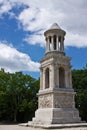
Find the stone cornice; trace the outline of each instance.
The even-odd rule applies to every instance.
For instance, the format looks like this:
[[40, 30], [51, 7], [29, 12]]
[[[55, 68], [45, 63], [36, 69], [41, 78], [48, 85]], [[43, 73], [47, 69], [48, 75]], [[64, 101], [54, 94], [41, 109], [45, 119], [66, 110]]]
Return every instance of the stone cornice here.
[[36, 95], [43, 95], [48, 94], [55, 93], [59, 94], [57, 93], [70, 94], [74, 94], [75, 96], [76, 92], [75, 93], [73, 89], [71, 89], [67, 88], [69, 89], [64, 88], [66, 89], [62, 88], [58, 88], [56, 89], [50, 89], [40, 90], [38, 94]]
[[47, 60], [52, 59], [52, 58], [58, 60], [56, 59], [60, 60], [61, 59], [69, 61], [71, 60], [71, 57], [66, 57], [63, 53], [55, 51], [50, 51], [52, 52], [48, 52], [45, 56], [45, 57], [40, 60], [41, 63]]

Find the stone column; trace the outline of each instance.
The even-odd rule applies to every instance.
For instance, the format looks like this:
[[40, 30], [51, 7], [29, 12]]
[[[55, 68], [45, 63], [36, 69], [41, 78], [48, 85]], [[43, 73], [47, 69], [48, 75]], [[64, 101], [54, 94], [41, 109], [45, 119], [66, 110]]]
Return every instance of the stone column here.
[[51, 86], [52, 76], [51, 65], [49, 67], [49, 88], [53, 87]]
[[67, 70], [67, 87], [72, 88], [72, 76], [70, 66]]
[[58, 64], [55, 64], [54, 69], [54, 87], [60, 88], [59, 87], [59, 71]]
[[46, 36], [46, 52], [48, 52], [48, 38]]
[[60, 47], [60, 51], [62, 51], [62, 38], [61, 36]]
[[54, 83], [55, 79], [54, 78], [54, 64], [51, 64], [51, 68], [50, 81], [50, 87], [53, 88], [54, 88], [55, 84]]
[[59, 50], [59, 40], [57, 35], [56, 39], [57, 37], [56, 42], [56, 48], [57, 46], [56, 50]]
[[48, 36], [46, 39], [46, 52], [49, 52], [50, 50], [50, 42]]
[[68, 67], [66, 70], [65, 68], [65, 84], [66, 88], [72, 88], [72, 82], [71, 71]]
[[64, 37], [63, 39], [63, 53], [64, 51]]
[[54, 49], [53, 40], [53, 36], [51, 37], [52, 45], [52, 52]]
[[59, 36], [58, 38], [58, 49], [60, 52], [61, 44], [61, 40]]
[[64, 51], [64, 39], [65, 38], [61, 37], [61, 51]]
[[45, 89], [45, 69], [43, 69], [43, 89]]
[[71, 68], [69, 72], [70, 78], [69, 76], [70, 80], [70, 88], [72, 88], [72, 75]]
[[43, 70], [44, 69], [40, 68], [40, 90], [44, 89], [43, 88]]
[[67, 72], [67, 68], [65, 68], [65, 88], [69, 87], [68, 86], [69, 79], [68, 78]]
[[57, 83], [57, 87], [59, 88], [59, 69], [57, 65], [57, 71], [56, 69], [57, 77], [57, 81], [56, 79]]
[[50, 41], [48, 37], [48, 51], [50, 51]]

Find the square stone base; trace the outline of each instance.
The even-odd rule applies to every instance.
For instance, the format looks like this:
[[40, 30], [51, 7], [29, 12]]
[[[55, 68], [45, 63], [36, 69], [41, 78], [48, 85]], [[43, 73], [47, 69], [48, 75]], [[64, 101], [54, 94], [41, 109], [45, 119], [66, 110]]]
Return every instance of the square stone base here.
[[48, 127], [52, 127], [50, 126], [54, 127], [52, 126], [56, 127], [58, 125], [62, 124], [77, 123], [81, 123], [81, 118], [80, 120], [79, 114], [77, 110], [78, 109], [74, 109], [70, 108], [67, 109], [63, 108], [65, 109], [61, 108], [63, 109], [59, 108], [49, 108], [45, 109], [38, 109], [35, 113], [35, 118], [32, 118], [34, 119], [30, 122], [28, 122], [29, 127], [30, 126], [37, 127], [45, 127], [43, 128]]
[[64, 124], [68, 124], [81, 123], [81, 119], [80, 119], [78, 110], [75, 108], [75, 104], [74, 100], [75, 92], [71, 91], [64, 91], [64, 90], [62, 91], [58, 90], [54, 91], [54, 90], [52, 91], [48, 90], [50, 91], [39, 92], [38, 96], [39, 100], [39, 107], [36, 111], [35, 113], [35, 117], [32, 120], [32, 122], [28, 122], [29, 127], [30, 126], [37, 127], [41, 126], [39, 127], [45, 127], [43, 128], [47, 127], [52, 128], [50, 127], [55, 127], [61, 124], [63, 125]]

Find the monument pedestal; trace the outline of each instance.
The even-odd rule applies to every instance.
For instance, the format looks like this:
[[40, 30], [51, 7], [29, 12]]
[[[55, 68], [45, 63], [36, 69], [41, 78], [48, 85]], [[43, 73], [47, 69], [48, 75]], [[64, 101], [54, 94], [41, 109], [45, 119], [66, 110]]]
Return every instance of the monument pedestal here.
[[78, 110], [75, 108], [75, 104], [74, 100], [75, 92], [73, 92], [73, 89], [67, 90], [68, 91], [63, 91], [63, 89], [53, 90], [48, 89], [44, 91], [40, 91], [38, 95], [39, 107], [37, 111], [35, 113], [35, 118], [33, 118], [32, 122], [29, 122], [28, 125], [33, 126], [37, 126], [37, 127], [46, 125], [48, 126], [49, 124], [51, 128], [51, 125], [56, 124], [54, 125], [58, 124], [62, 124], [77, 123], [81, 123], [81, 119], [80, 119]]

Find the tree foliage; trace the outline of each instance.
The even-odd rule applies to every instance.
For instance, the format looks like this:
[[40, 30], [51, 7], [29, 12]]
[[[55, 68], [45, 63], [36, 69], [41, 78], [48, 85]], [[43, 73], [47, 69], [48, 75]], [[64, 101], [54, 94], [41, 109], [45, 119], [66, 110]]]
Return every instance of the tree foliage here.
[[73, 86], [73, 87], [77, 93], [76, 94], [76, 106], [78, 109], [80, 114], [80, 118], [81, 116], [82, 120], [87, 121], [87, 67], [83, 68], [85, 69], [79, 70], [73, 70], [72, 72]]
[[21, 72], [17, 72], [12, 74], [10, 73], [5, 73], [3, 69], [1, 69], [0, 74], [0, 120], [12, 121], [17, 122], [17, 121], [22, 122], [26, 121], [31, 120], [32, 116], [34, 116], [34, 112], [37, 108], [37, 100], [36, 93], [38, 92], [39, 86], [39, 80], [35, 80], [35, 79], [28, 75], [25, 75]]

